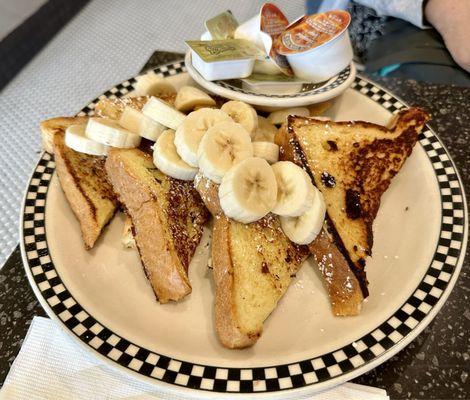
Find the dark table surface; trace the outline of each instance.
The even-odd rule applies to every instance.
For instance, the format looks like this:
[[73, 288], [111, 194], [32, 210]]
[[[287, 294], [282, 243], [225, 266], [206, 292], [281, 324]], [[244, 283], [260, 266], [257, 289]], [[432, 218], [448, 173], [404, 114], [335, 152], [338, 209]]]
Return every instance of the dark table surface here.
[[[445, 305], [430, 325], [407, 347], [382, 365], [354, 380], [354, 382], [384, 388], [392, 399], [470, 399], [470, 381], [468, 377], [470, 369], [470, 341], [469, 276], [470, 268], [467, 248], [466, 258], [458, 281]], [[407, 80], [381, 78], [375, 80], [412, 105], [419, 105], [432, 114], [431, 124], [447, 146], [464, 182], [465, 188], [468, 194], [468, 176], [470, 165], [470, 88], [431, 84]], [[18, 352], [33, 317], [37, 315], [45, 315], [28, 283], [22, 264], [20, 252], [18, 247], [0, 271], [0, 386], [1, 386]], [[148, 66], [157, 65], [181, 57], [175, 54], [158, 52], [149, 61]]]

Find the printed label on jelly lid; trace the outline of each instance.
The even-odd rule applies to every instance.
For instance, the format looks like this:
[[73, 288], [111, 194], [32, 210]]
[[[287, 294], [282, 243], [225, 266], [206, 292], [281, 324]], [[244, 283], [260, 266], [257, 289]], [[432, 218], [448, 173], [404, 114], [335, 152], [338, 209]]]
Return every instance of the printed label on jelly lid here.
[[266, 56], [263, 51], [251, 42], [244, 39], [226, 39], [224, 40], [198, 41], [186, 41], [186, 43], [205, 62], [211, 62], [235, 60], [250, 59], [264, 59]]
[[336, 37], [346, 30], [349, 25], [351, 18], [348, 12], [341, 10], [334, 10], [323, 13], [303, 17], [292, 23], [282, 34], [277, 37], [273, 46], [279, 54], [286, 55], [294, 54], [304, 52], [320, 46]]
[[286, 57], [277, 52], [273, 45], [274, 41], [279, 37], [289, 24], [287, 19], [280, 9], [273, 4], [269, 3], [265, 3], [260, 10], [260, 29], [262, 38], [266, 51], [269, 56], [277, 65], [282, 73], [290, 76], [294, 74], [288, 63]]
[[287, 19], [280, 9], [273, 4], [269, 3], [265, 3], [262, 7], [260, 13], [261, 16], [260, 21], [260, 30], [268, 34], [272, 37], [276, 37], [280, 35], [289, 24]]
[[206, 21], [205, 24], [206, 29], [209, 31], [213, 40], [224, 39], [230, 39], [234, 37], [234, 33], [236, 29], [239, 25], [237, 21], [233, 15], [230, 10], [228, 10]]

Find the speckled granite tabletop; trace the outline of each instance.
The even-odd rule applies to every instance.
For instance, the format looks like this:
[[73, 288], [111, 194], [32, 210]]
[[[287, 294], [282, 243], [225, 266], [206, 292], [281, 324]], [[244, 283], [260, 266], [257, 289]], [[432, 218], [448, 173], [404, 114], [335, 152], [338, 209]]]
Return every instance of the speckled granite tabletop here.
[[[467, 248], [467, 256], [459, 279], [447, 302], [434, 320], [408, 347], [380, 366], [356, 379], [355, 382], [385, 388], [392, 399], [470, 399], [470, 380], [468, 376], [470, 368], [470, 342], [469, 338], [470, 324], [469, 293], [470, 289], [469, 278], [470, 268]], [[418, 105], [427, 109], [433, 116], [431, 124], [446, 144], [464, 181], [466, 192], [469, 193], [468, 178], [470, 163], [470, 116], [468, 112], [470, 108], [470, 88], [466, 88], [429, 84], [414, 81], [381, 78], [377, 81], [402, 98], [411, 105]], [[33, 316], [45, 314], [29, 286], [23, 269], [20, 252], [17, 247], [0, 273], [0, 387], [3, 382], [14, 359], [20, 348]], [[150, 59], [150, 65], [173, 60], [175, 55], [167, 53], [159, 53]]]

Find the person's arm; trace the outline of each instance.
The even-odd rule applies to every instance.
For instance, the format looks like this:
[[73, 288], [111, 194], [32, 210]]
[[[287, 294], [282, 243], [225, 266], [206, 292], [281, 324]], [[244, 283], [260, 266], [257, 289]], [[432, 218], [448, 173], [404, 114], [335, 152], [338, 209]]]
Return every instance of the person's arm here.
[[374, 9], [378, 15], [391, 16], [405, 20], [421, 28], [425, 28], [427, 23], [432, 25], [442, 36], [446, 46], [456, 63], [466, 71], [470, 73], [470, 0], [430, 0], [426, 1], [420, 0], [355, 0], [355, 2]]
[[429, 0], [425, 6], [425, 16], [428, 22], [440, 33], [443, 38], [447, 48], [451, 54], [455, 61], [459, 65], [468, 72], [470, 72], [470, 0]]

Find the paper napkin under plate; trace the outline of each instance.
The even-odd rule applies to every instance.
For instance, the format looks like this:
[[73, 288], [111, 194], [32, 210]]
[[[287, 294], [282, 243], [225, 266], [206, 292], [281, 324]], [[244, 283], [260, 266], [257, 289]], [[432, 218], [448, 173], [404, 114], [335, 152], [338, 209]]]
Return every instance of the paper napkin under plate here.
[[[82, 400], [115, 399], [142, 400], [146, 399], [178, 400], [188, 398], [183, 395], [177, 395], [161, 391], [152, 385], [129, 377], [105, 365], [81, 348], [53, 321], [47, 318], [35, 317], [32, 322], [21, 349], [12, 367], [0, 392], [0, 400], [29, 400], [42, 399], [67, 400], [71, 399]], [[306, 398], [314, 400], [383, 400], [389, 398], [384, 390], [350, 383], [346, 383], [324, 392]], [[220, 398], [225, 397], [221, 393]]]

